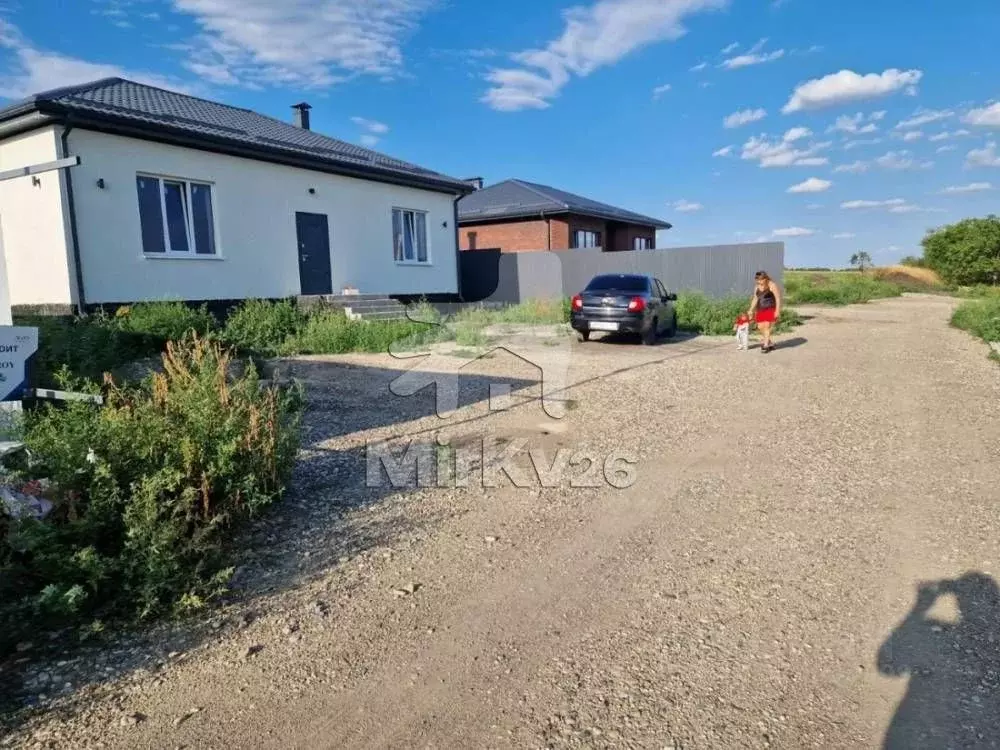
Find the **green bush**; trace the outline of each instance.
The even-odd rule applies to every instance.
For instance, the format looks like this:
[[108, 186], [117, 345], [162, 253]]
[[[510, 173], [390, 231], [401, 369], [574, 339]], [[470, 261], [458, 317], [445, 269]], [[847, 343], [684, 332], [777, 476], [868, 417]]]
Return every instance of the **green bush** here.
[[430, 326], [410, 320], [349, 320], [341, 309], [321, 309], [310, 314], [297, 337], [289, 345], [289, 351], [307, 354], [336, 354], [350, 352], [386, 352], [400, 342], [411, 341], [423, 335]]
[[305, 317], [291, 300], [270, 301], [262, 300], [247, 300], [230, 313], [219, 337], [225, 342], [241, 351], [267, 355], [275, 355], [284, 352], [289, 342], [302, 327]]
[[957, 285], [996, 284], [1000, 281], [1000, 217], [992, 215], [985, 218], [968, 219], [928, 232], [922, 241], [925, 261], [930, 268], [936, 271], [948, 283]]
[[995, 342], [1000, 341], [1000, 296], [992, 296], [964, 301], [955, 311], [951, 319], [951, 324], [956, 327], [967, 331], [988, 342]]
[[899, 297], [904, 291], [900, 285], [855, 272], [832, 272], [811, 274], [797, 273], [787, 273], [785, 277], [785, 301], [789, 304], [817, 304], [844, 305], [862, 303], [881, 298]]
[[299, 396], [295, 391], [261, 387], [252, 368], [239, 378], [229, 378], [230, 356], [216, 344], [195, 338], [167, 346], [163, 373], [151, 375], [140, 387], [124, 388], [109, 382], [105, 407], [78, 402], [27, 414], [24, 430], [32, 461], [20, 469], [16, 482], [44, 481], [41, 492], [55, 507], [45, 520], [13, 519], [0, 514], [0, 654], [39, 629], [78, 624], [106, 617], [146, 618], [156, 614], [194, 608], [221, 591], [228, 576], [223, 545], [237, 523], [257, 513], [280, 496], [297, 452]]
[[179, 341], [192, 332], [203, 337], [215, 328], [216, 322], [206, 306], [196, 307], [189, 306], [181, 302], [146, 302], [118, 308], [112, 321], [123, 331], [148, 336], [162, 344], [168, 341]]
[[908, 267], [923, 268], [928, 267], [923, 257], [905, 256], [899, 261], [899, 265]]
[[149, 336], [124, 330], [102, 314], [80, 318], [37, 316], [24, 316], [15, 319], [15, 324], [39, 328], [39, 349], [33, 359], [30, 379], [35, 387], [58, 387], [59, 372], [67, 372], [71, 377], [100, 381], [104, 374], [128, 362], [157, 354], [162, 348], [162, 342]]

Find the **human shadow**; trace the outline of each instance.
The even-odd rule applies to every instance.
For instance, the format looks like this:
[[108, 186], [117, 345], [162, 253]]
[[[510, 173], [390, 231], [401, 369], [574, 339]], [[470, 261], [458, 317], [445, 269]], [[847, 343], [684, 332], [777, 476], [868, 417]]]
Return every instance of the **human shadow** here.
[[[1000, 748], [1000, 588], [994, 578], [979, 572], [969, 572], [956, 579], [922, 583], [917, 586], [917, 596], [913, 608], [880, 647], [877, 658], [878, 672], [890, 676], [910, 675], [907, 690], [887, 730], [883, 744], [884, 750], [921, 750], [927, 748]], [[954, 596], [957, 607], [957, 620], [952, 621], [933, 616], [931, 612], [941, 597]]]
[[795, 337], [788, 339], [779, 339], [774, 341], [773, 349], [777, 350], [780, 349], [788, 349], [797, 347], [807, 343], [807, 339], [803, 337]]

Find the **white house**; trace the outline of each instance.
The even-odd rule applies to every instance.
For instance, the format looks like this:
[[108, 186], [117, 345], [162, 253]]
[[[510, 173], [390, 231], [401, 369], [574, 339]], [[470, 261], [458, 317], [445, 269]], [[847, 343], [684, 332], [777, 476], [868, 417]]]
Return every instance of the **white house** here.
[[79, 165], [0, 183], [0, 237], [12, 305], [64, 307], [161, 299], [214, 300], [338, 293], [347, 286], [366, 294], [449, 294], [458, 292], [457, 200], [472, 189], [465, 182], [310, 131], [308, 104], [295, 105], [295, 125], [250, 111], [116, 78], [42, 93], [0, 111], [0, 172], [79, 156]]

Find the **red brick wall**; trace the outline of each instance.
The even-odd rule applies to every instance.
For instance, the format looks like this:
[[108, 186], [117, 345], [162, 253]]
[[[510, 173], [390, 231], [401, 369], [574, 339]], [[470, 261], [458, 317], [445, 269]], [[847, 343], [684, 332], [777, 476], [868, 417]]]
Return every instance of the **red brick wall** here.
[[460, 226], [460, 246], [463, 251], [471, 249], [470, 233], [475, 233], [475, 248], [480, 249], [499, 249], [506, 252], [543, 251], [550, 247], [553, 251], [570, 249], [572, 232], [576, 230], [595, 231], [601, 233], [601, 242], [605, 251], [621, 251], [632, 250], [633, 237], [640, 236], [651, 238], [655, 248], [655, 228], [646, 226], [617, 224], [586, 216], [571, 215], [546, 219], [515, 220], [486, 224]]
[[548, 224], [545, 220], [536, 219], [532, 220], [499, 222], [492, 224], [460, 226], [460, 246], [463, 251], [471, 249], [470, 233], [476, 233], [475, 243], [476, 249], [500, 249], [505, 252], [538, 251], [548, 249]]

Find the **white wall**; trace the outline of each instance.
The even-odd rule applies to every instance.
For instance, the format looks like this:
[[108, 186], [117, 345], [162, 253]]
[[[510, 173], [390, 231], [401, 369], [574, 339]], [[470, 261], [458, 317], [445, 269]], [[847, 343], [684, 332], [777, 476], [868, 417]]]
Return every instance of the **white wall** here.
[[[86, 300], [91, 303], [165, 299], [224, 299], [291, 296], [300, 293], [295, 215], [297, 211], [328, 214], [334, 294], [350, 284], [363, 293], [423, 294], [456, 292], [457, 286], [453, 196], [339, 176], [77, 129], [69, 137], [70, 153], [81, 156], [81, 165], [73, 168], [74, 194]], [[149, 258], [142, 255], [136, 180], [137, 171], [212, 183], [219, 259], [195, 256], [191, 258]], [[394, 206], [426, 211], [431, 266], [399, 265], [393, 261], [391, 211]], [[97, 179], [105, 180], [105, 189], [97, 188]]]
[[[71, 245], [69, 240], [64, 191], [65, 170], [57, 170], [37, 175], [40, 185], [34, 185], [31, 176], [24, 176], [0, 182], [0, 236], [5, 257], [11, 305], [70, 304], [75, 301], [75, 287]], [[59, 158], [59, 137], [62, 128], [49, 127], [13, 137], [0, 143], [0, 171], [53, 161]]]

